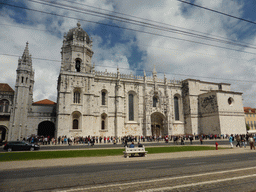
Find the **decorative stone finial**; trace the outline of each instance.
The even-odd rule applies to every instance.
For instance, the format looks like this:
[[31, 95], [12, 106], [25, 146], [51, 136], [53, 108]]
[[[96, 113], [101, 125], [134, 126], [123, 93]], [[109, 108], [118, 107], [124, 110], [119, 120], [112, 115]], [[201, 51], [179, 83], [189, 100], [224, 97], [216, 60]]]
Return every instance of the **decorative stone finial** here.
[[28, 44], [29, 44], [27, 40], [26, 45], [26, 46], [24, 50], [23, 55], [23, 56], [27, 57], [25, 56], [29, 57], [29, 55]]
[[154, 65], [153, 74], [156, 74], [157, 73], [155, 67], [155, 63]]
[[81, 26], [80, 21], [78, 21], [77, 26], [78, 27], [80, 28]]

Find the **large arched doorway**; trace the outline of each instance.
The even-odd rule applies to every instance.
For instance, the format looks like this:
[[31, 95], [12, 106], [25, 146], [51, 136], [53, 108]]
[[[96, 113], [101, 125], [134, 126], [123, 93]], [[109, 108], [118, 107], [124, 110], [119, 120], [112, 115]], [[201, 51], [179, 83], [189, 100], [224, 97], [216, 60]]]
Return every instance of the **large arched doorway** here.
[[5, 140], [7, 140], [7, 134], [6, 136], [7, 130], [8, 129], [4, 126], [0, 126], [0, 142], [1, 142]]
[[164, 117], [165, 119], [164, 115], [158, 112], [156, 112], [152, 114], [151, 117], [151, 126], [152, 136], [157, 136], [155, 137], [163, 136], [164, 134]]
[[38, 135], [41, 136], [50, 136], [50, 138], [54, 137], [55, 127], [54, 123], [50, 121], [45, 121], [41, 122], [38, 126]]

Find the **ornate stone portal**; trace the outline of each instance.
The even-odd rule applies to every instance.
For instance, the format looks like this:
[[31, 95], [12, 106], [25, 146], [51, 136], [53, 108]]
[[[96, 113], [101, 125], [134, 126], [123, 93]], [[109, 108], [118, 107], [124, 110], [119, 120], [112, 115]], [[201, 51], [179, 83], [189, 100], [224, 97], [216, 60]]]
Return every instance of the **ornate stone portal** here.
[[164, 126], [165, 128], [164, 119], [165, 119], [164, 115], [158, 112], [154, 112], [156, 113], [151, 114], [151, 126], [152, 136], [157, 136], [155, 137], [163, 136], [165, 135]]

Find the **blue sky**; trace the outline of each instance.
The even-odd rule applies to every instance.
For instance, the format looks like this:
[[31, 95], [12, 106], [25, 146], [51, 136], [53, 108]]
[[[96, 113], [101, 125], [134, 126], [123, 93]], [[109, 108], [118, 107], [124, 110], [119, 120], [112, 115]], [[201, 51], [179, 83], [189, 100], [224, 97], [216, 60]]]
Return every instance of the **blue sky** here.
[[[0, 70], [4, 73], [0, 77], [0, 82], [10, 84], [14, 89], [18, 57], [3, 55], [8, 54], [21, 56], [28, 40], [31, 57], [47, 59], [43, 60], [33, 59], [33, 65], [35, 73], [34, 102], [46, 98], [56, 101], [56, 89], [61, 57], [60, 52], [64, 33], [75, 27], [78, 19], [83, 28], [93, 39], [94, 62], [97, 70], [116, 72], [116, 67], [119, 66], [121, 73], [142, 75], [144, 69], [150, 77], [154, 64], [159, 78], [163, 78], [163, 71], [169, 80], [176, 79], [180, 80], [190, 78], [217, 83], [221, 82], [230, 83], [233, 91], [243, 92], [244, 106], [256, 107], [255, 103], [256, 95], [255, 65], [256, 53], [256, 25], [205, 10], [173, 0], [149, 0], [145, 1], [139, 0], [74, 0], [70, 4], [69, 0], [61, 1], [50, 1], [57, 3], [62, 3], [70, 7], [75, 6], [78, 10], [85, 9], [151, 23], [162, 26], [215, 38], [222, 39], [221, 42], [212, 41], [167, 31], [149, 28], [128, 23], [120, 22], [103, 17], [98, 17], [76, 11], [66, 10], [40, 4], [38, 0], [10, 0], [0, 2], [10, 4], [11, 6], [0, 4]], [[228, 14], [256, 22], [256, 2], [252, 0], [241, 1], [229, 0], [217, 0], [213, 1], [193, 0], [193, 3]], [[251, 46], [249, 47], [223, 43], [225, 40]], [[18, 6], [25, 8], [51, 13], [47, 14], [19, 8], [13, 6]], [[154, 33], [158, 35], [151, 35], [147, 33]], [[229, 49], [235, 49], [240, 51], [234, 51]], [[204, 43], [214, 45], [209, 46]], [[64, 15], [65, 17], [55, 16]], [[127, 30], [123, 28], [134, 29]], [[138, 18], [148, 19], [143, 20]], [[106, 26], [111, 25], [116, 27]]]

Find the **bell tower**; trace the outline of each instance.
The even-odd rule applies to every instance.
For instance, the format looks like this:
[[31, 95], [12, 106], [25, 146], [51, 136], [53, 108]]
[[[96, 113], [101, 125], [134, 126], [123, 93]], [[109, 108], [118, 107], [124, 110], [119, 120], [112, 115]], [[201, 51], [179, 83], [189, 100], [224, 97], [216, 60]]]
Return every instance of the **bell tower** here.
[[89, 37], [89, 36], [81, 27], [81, 25], [79, 21], [76, 28], [70, 29], [68, 33], [64, 35], [63, 46], [62, 45], [61, 58], [62, 61], [61, 66], [61, 71], [68, 71], [82, 73], [90, 73], [92, 69], [91, 60], [93, 55], [92, 46], [92, 41]]
[[20, 140], [24, 137], [27, 136], [27, 117], [33, 101], [33, 97], [34, 77], [34, 72], [32, 66], [32, 61], [31, 56], [29, 53], [28, 47], [28, 43], [27, 41], [25, 49], [21, 58], [19, 58], [18, 63], [18, 67], [16, 71], [17, 75], [16, 76], [16, 81], [15, 90], [14, 103], [13, 107], [11, 111], [10, 128], [9, 140]]

